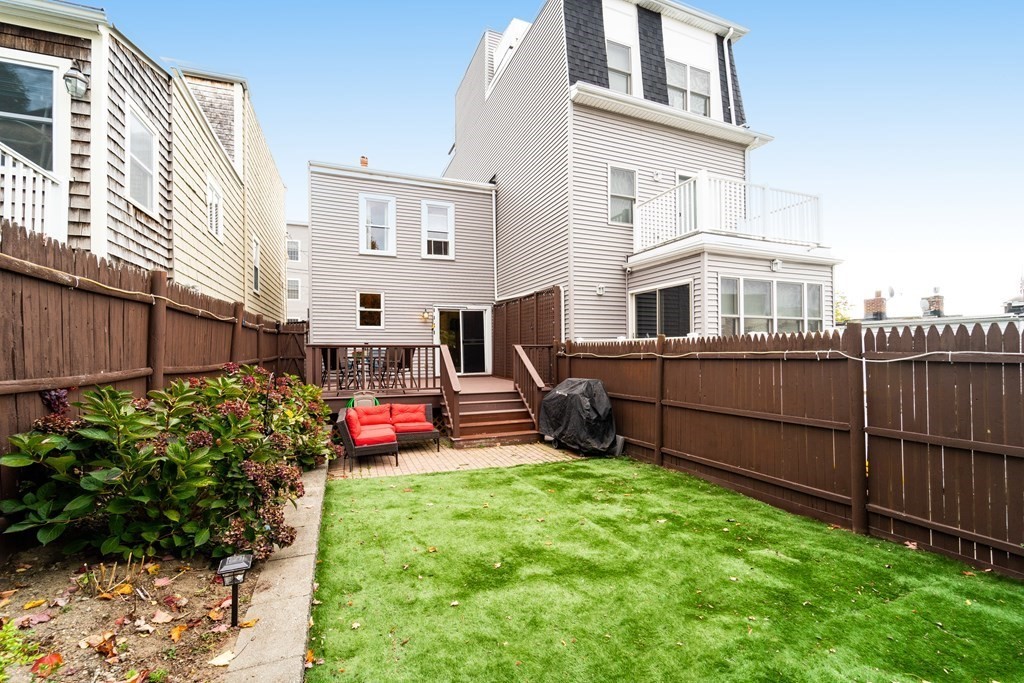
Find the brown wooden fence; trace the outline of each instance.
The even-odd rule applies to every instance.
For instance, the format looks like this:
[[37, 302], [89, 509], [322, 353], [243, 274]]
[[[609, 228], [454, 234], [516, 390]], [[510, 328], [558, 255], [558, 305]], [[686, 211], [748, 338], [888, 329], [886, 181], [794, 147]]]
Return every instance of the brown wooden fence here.
[[562, 338], [561, 288], [556, 286], [526, 296], [496, 303], [493, 309], [493, 360], [492, 375], [511, 378], [513, 373], [513, 346], [518, 345], [529, 347], [528, 352], [538, 372], [545, 381], [551, 382], [554, 378], [554, 342]]
[[[217, 373], [226, 362], [259, 363], [273, 371], [303, 375], [306, 324], [279, 324], [245, 311], [242, 304], [218, 300], [167, 282], [166, 273], [114, 266], [86, 252], [77, 251], [7, 224], [0, 227], [0, 454], [9, 451], [8, 436], [30, 429], [32, 422], [46, 413], [39, 391], [77, 387], [71, 397], [76, 401], [83, 390], [100, 385], [111, 385], [140, 394], [179, 378]], [[9, 497], [16, 491], [15, 471], [0, 467], [0, 497]], [[0, 517], [0, 531], [7, 523]], [[4, 555], [0, 536], [0, 557]]]
[[566, 344], [558, 361], [558, 377], [601, 378], [612, 400], [617, 426], [635, 457], [687, 472], [786, 509], [858, 531], [906, 542], [1024, 578], [1024, 422], [1021, 333], [1016, 326], [937, 331], [918, 328], [864, 334], [856, 323], [841, 336], [837, 333], [754, 338], [684, 339]]

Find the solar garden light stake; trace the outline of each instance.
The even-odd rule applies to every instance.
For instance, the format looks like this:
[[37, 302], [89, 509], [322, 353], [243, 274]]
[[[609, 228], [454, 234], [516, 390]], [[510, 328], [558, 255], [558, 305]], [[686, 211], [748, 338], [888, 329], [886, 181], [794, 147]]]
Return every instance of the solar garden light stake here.
[[238, 587], [245, 581], [245, 572], [251, 568], [253, 555], [249, 553], [230, 556], [221, 560], [217, 570], [217, 575], [222, 577], [224, 586], [231, 586], [232, 592], [232, 604], [231, 625], [235, 628], [238, 624]]

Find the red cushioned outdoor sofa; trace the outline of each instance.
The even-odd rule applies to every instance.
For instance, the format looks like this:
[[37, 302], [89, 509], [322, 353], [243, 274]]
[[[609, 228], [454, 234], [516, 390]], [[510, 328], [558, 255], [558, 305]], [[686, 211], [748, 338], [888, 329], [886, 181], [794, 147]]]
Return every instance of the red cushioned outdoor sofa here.
[[432, 408], [431, 404], [382, 404], [375, 406], [369, 406], [341, 409], [335, 426], [341, 437], [345, 450], [345, 458], [350, 459], [349, 470], [353, 470], [355, 457], [375, 455], [394, 455], [396, 467], [398, 463], [398, 447], [400, 443], [434, 440], [439, 451], [440, 433], [433, 425]]

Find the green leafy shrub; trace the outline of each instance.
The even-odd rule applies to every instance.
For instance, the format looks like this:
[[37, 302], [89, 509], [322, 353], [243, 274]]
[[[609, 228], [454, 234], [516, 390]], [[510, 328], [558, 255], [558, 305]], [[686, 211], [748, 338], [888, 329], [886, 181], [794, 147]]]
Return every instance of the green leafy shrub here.
[[167, 552], [186, 558], [203, 551], [216, 557], [248, 549], [260, 560], [294, 541], [295, 531], [284, 523], [284, 506], [303, 494], [300, 469], [319, 465], [331, 452], [326, 408], [316, 387], [306, 387], [291, 377], [274, 377], [261, 369], [228, 365], [226, 376], [177, 382], [143, 400], [108, 386], [85, 394], [79, 406], [81, 419], [70, 419], [59, 391], [43, 397], [55, 412], [37, 422], [32, 432], [11, 437], [14, 452], [0, 459], [0, 464], [12, 467], [35, 466], [36, 480], [24, 482], [22, 497], [1, 502], [3, 513], [24, 513], [24, 519], [8, 528], [9, 533], [35, 528], [39, 542], [46, 544], [74, 531], [66, 548], [72, 552], [91, 546], [103, 554], [146, 556]]
[[8, 681], [7, 668], [13, 666], [23, 666], [32, 662], [37, 652], [38, 646], [25, 640], [12, 620], [4, 624], [0, 629], [0, 683]]

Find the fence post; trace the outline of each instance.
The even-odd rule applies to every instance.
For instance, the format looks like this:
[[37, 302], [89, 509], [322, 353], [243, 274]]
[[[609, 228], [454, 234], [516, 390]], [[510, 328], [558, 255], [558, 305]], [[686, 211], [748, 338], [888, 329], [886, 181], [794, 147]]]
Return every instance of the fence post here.
[[151, 284], [150, 291], [154, 298], [149, 319], [148, 352], [148, 364], [152, 372], [148, 381], [148, 390], [159, 390], [164, 388], [164, 376], [166, 341], [167, 296], [167, 273], [163, 271], [153, 271], [151, 275]]
[[565, 343], [566, 363], [566, 379], [573, 377], [572, 368], [572, 359], [571, 354], [573, 353], [574, 341], [567, 339]]
[[664, 462], [663, 447], [663, 424], [664, 418], [663, 411], [664, 377], [664, 359], [665, 335], [660, 333], [657, 337], [656, 348], [656, 361], [655, 418], [655, 438], [654, 443], [655, 461], [658, 466], [663, 466]]
[[263, 362], [263, 325], [264, 319], [262, 314], [258, 314], [256, 318], [257, 346], [257, 359], [256, 366], [262, 366]]
[[867, 492], [868, 484], [867, 469], [868, 465], [865, 435], [865, 423], [864, 410], [865, 404], [863, 355], [864, 345], [862, 326], [860, 322], [848, 323], [843, 336], [843, 350], [848, 356], [848, 373], [850, 404], [850, 420], [851, 496], [851, 522], [854, 533], [868, 534], [867, 508], [868, 500]]
[[245, 310], [243, 302], [234, 302], [234, 308], [233, 315], [235, 319], [232, 332], [230, 354], [230, 361], [235, 363], [242, 361], [241, 348], [242, 337], [244, 332], [243, 322]]

